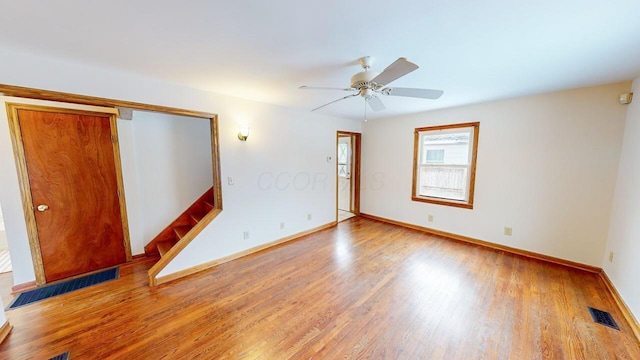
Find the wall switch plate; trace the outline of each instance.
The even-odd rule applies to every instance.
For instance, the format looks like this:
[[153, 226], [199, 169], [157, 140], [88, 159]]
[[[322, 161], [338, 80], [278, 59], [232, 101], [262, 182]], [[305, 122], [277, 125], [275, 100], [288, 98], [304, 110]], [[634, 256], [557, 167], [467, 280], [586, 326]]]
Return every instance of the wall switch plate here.
[[609, 262], [611, 262], [612, 264], [614, 256], [614, 252], [611, 251], [609, 254]]
[[245, 240], [249, 239], [249, 231], [244, 231], [243, 233], [243, 237]]
[[313, 214], [309, 213], [307, 215], [307, 220], [312, 220], [312, 215]]
[[510, 227], [504, 227], [504, 235], [508, 236], [512, 236], [512, 228]]
[[429, 222], [433, 222], [434, 220], [434, 216], [430, 214], [428, 216], [428, 220]]
[[234, 185], [234, 180], [232, 176], [229, 176], [228, 179], [228, 185]]
[[282, 221], [280, 224], [280, 229], [284, 229], [285, 225], [284, 221], [283, 223]]

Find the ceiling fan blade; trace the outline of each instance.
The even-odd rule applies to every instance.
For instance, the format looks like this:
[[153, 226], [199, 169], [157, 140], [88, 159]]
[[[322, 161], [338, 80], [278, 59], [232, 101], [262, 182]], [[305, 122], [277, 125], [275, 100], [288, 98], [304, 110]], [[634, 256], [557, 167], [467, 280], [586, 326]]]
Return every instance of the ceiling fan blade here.
[[394, 96], [412, 97], [416, 98], [433, 99], [437, 99], [441, 97], [443, 93], [443, 90], [425, 89], [408, 88], [398, 87], [394, 87], [392, 88], [385, 88], [380, 91], [382, 94]]
[[310, 90], [330, 90], [349, 91], [356, 91], [356, 89], [350, 88], [341, 88], [327, 87], [323, 87], [305, 86], [301, 86], [297, 89]]
[[399, 78], [419, 68], [419, 66], [415, 64], [410, 62], [405, 58], [401, 57], [394, 62], [386, 68], [378, 75], [371, 81], [381, 85], [386, 85]]
[[386, 108], [384, 104], [380, 98], [374, 95], [370, 97], [370, 98], [366, 100], [369, 105], [373, 111], [377, 112], [378, 111], [384, 110]]
[[358, 96], [359, 96], [359, 93], [355, 93], [355, 94], [348, 95], [342, 98], [335, 100], [323, 105], [318, 107], [311, 110], [312, 112], [327, 106], [342, 100], [344, 100], [351, 97]]

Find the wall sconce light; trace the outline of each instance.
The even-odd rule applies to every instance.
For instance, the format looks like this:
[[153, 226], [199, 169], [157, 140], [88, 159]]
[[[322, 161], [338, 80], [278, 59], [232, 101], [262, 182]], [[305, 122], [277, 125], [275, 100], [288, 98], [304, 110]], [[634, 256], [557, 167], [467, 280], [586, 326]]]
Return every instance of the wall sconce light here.
[[619, 99], [619, 103], [622, 105], [626, 105], [631, 103], [633, 98], [633, 92], [627, 92], [629, 93], [624, 93], [620, 95]]
[[248, 126], [241, 126], [240, 128], [239, 126], [238, 139], [242, 141], [246, 141], [249, 135], [250, 131], [250, 127]]

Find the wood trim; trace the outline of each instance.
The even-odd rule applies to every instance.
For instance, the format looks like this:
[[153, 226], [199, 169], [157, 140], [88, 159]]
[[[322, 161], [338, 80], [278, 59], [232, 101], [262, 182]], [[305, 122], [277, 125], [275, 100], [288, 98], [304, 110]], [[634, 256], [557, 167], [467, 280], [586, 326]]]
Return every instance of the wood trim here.
[[200, 221], [181, 239], [166, 253], [162, 256], [158, 262], [148, 270], [149, 280], [149, 285], [152, 287], [159, 284], [157, 276], [190, 242], [210, 223], [222, 212], [222, 210], [214, 208]]
[[7, 320], [1, 328], [0, 326], [0, 343], [1, 345], [11, 331], [13, 327]]
[[35, 286], [46, 283], [44, 268], [41, 251], [39, 243], [30, 185], [20, 127], [18, 117], [19, 104], [7, 103], [6, 105], [9, 122], [9, 127], [12, 143], [21, 196], [23, 212], [24, 214], [31, 255], [33, 263], [35, 278]]
[[142, 110], [168, 113], [171, 114], [204, 118], [212, 118], [217, 115], [210, 113], [156, 105], [152, 105], [134, 102], [82, 95], [46, 90], [10, 85], [0, 84], [0, 93], [9, 96], [71, 103], [87, 105], [110, 107], [121, 107]]
[[513, 254], [556, 264], [597, 274], [601, 272], [601, 268], [589, 265], [571, 261], [555, 257], [515, 248], [502, 245], [465, 236], [438, 230], [403, 222], [385, 218], [369, 214], [361, 213], [362, 217], [399, 226], [424, 232], [454, 240], [464, 242]]
[[120, 152], [119, 144], [119, 140], [117, 128], [117, 121], [116, 116], [112, 114], [110, 117], [110, 123], [115, 169], [117, 185], [118, 197], [120, 208], [120, 212], [123, 231], [123, 242], [125, 253], [126, 261], [129, 262], [132, 260], [132, 254], [130, 242], [130, 236], [128, 224], [128, 219], [126, 206], [126, 202]]
[[418, 181], [417, 178], [418, 168], [417, 161], [419, 157], [419, 129], [414, 129], [413, 156], [413, 161], [412, 166], [413, 170], [412, 177], [412, 184], [411, 197], [414, 202], [417, 197], [417, 193], [416, 189]]
[[353, 180], [354, 178], [353, 189], [354, 198], [353, 205], [353, 212], [356, 216], [360, 214], [360, 199], [361, 165], [361, 134], [357, 133], [352, 133], [352, 143], [353, 149], [352, 149], [354, 158], [353, 167]]
[[[351, 137], [352, 155], [352, 168], [353, 166], [352, 177], [353, 181], [352, 188], [353, 201], [350, 200], [350, 210], [356, 215], [360, 215], [360, 203], [361, 169], [361, 133], [342, 131], [337, 131], [336, 142], [336, 150], [338, 146], [340, 137]], [[337, 152], [336, 153], [336, 220], [338, 217], [338, 202], [339, 180], [337, 174], [338, 169]], [[351, 207], [353, 203], [353, 209]]]
[[[217, 114], [156, 105], [152, 105], [134, 102], [82, 95], [10, 85], [0, 84], [0, 94], [8, 96], [32, 99], [54, 101], [68, 103], [116, 108], [126, 108], [210, 119], [212, 149], [214, 206], [217, 210], [211, 211], [200, 223], [203, 228], [215, 218], [222, 209], [222, 187], [220, 165], [218, 119]], [[36, 276], [36, 286], [46, 283], [39, 245], [31, 250]], [[27, 172], [24, 159], [20, 160], [17, 154], [22, 153], [16, 150], [22, 144], [13, 139], [21, 139], [19, 130], [12, 129], [11, 118], [11, 113], [9, 113], [10, 124], [14, 153], [19, 174]], [[155, 284], [155, 275], [175, 257], [179, 251], [171, 251], [152, 268], [149, 273], [151, 285]], [[132, 260], [128, 227], [128, 221], [125, 233], [126, 240], [129, 243], [127, 256], [128, 261]], [[186, 237], [173, 247], [182, 250], [192, 239]], [[20, 184], [23, 197], [23, 205], [25, 201], [24, 196], [30, 197], [30, 192], [24, 191], [23, 184], [28, 184], [28, 179], [21, 179]], [[25, 218], [29, 223], [29, 207], [32, 207], [32, 201], [28, 207], [23, 206], [25, 213]], [[122, 186], [121, 191], [122, 196], [121, 207], [124, 202], [124, 190]], [[126, 209], [120, 212], [126, 221]], [[30, 210], [31, 218], [34, 224], [33, 209]], [[31, 240], [34, 234], [28, 234]], [[37, 240], [37, 230], [34, 235]], [[20, 171], [23, 166], [25, 171]], [[118, 146], [118, 158], [120, 159]], [[181, 246], [177, 246], [181, 243], [185, 244]], [[121, 173], [121, 164], [119, 164]]]
[[476, 121], [474, 128], [474, 140], [472, 154], [471, 167], [470, 171], [469, 194], [469, 200], [468, 202], [473, 208], [475, 191], [476, 169], [479, 139], [480, 123]]
[[639, 345], [640, 345], [640, 324], [633, 314], [630, 309], [625, 302], [615, 286], [604, 270], [603, 268], [599, 273], [600, 277], [604, 283], [606, 287], [611, 294], [615, 301], [617, 305], [620, 309], [626, 321], [629, 325], [633, 332]]
[[223, 208], [222, 193], [222, 186], [220, 162], [219, 137], [218, 115], [212, 115], [210, 119], [211, 136], [212, 150], [212, 158], [213, 164], [212, 168], [213, 174], [214, 207], [220, 210], [224, 209]]
[[307, 235], [327, 229], [336, 226], [338, 222], [334, 221], [320, 226], [285, 237], [277, 240], [254, 247], [228, 256], [208, 262], [170, 274], [158, 278], [156, 286], [162, 284], [200, 272], [230, 261], [269, 249], [297, 239]]
[[337, 222], [338, 220], [339, 208], [339, 177], [338, 173], [339, 169], [338, 158], [338, 150], [340, 137], [340, 133], [339, 130], [336, 134], [336, 140], [334, 149], [335, 151], [335, 169], [334, 173], [335, 189], [335, 218]]
[[145, 253], [140, 253], [142, 254], [137, 254], [132, 256], [132, 262], [139, 261], [144, 261], [148, 259], [150, 257]]
[[458, 128], [470, 127], [474, 127], [479, 125], [479, 122], [469, 122], [465, 123], [460, 123], [454, 124], [440, 125], [424, 127], [416, 128], [415, 130], [419, 132], [424, 131], [440, 130], [444, 130]]
[[153, 256], [147, 256], [149, 255], [142, 253], [144, 254], [141, 254], [133, 255], [131, 261], [124, 264], [120, 265], [121, 268], [130, 266], [134, 265], [148, 261], [157, 261], [159, 258], [159, 256], [151, 255]]
[[148, 243], [144, 246], [145, 255], [158, 254], [157, 243], [160, 242], [169, 240], [170, 241], [175, 239], [174, 227], [182, 226], [191, 222], [190, 214], [197, 212], [204, 203], [214, 201], [213, 194], [213, 188], [209, 188], [185, 210], [179, 215], [167, 226], [162, 230]]
[[32, 88], [16, 86], [12, 85], [0, 84], [0, 94], [8, 96], [18, 97], [32, 99], [54, 101], [68, 103], [116, 108], [126, 108], [164, 113], [192, 117], [205, 118], [210, 120], [212, 136], [212, 153], [214, 188], [214, 198], [216, 202], [215, 207], [222, 210], [222, 194], [219, 147], [218, 115], [213, 113], [203, 112], [157, 105], [153, 105], [114, 99], [89, 96]]
[[473, 209], [473, 204], [471, 204], [454, 200], [441, 200], [433, 198], [428, 198], [417, 196], [412, 196], [412, 200], [415, 201], [435, 204], [463, 208], [469, 209]]
[[[413, 163], [412, 186], [412, 201], [416, 201], [463, 208], [469, 209], [473, 209], [476, 171], [477, 156], [480, 122], [471, 122], [469, 123], [464, 123], [425, 127], [417, 128], [414, 129], [414, 150]], [[429, 131], [450, 129], [459, 128], [466, 128], [468, 127], [473, 128], [473, 144], [469, 178], [469, 194], [468, 201], [462, 201], [442, 199], [418, 196], [417, 191], [418, 166], [419, 150], [419, 133], [423, 131]]]
[[14, 294], [30, 290], [37, 288], [36, 282], [34, 281], [23, 283], [12, 286], [11, 291], [12, 294]]

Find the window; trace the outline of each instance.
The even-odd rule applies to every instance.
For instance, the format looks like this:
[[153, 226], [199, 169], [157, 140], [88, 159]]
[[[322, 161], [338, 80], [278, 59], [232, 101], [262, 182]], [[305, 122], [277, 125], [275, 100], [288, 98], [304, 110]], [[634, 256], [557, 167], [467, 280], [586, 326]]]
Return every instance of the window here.
[[347, 178], [348, 176], [348, 144], [346, 143], [339, 143], [338, 146], [338, 176]]
[[414, 167], [412, 200], [467, 208], [473, 208], [473, 201], [479, 122], [450, 125], [416, 128], [414, 132]]
[[426, 152], [426, 163], [444, 163], [444, 149], [440, 150], [431, 150], [427, 149]]

